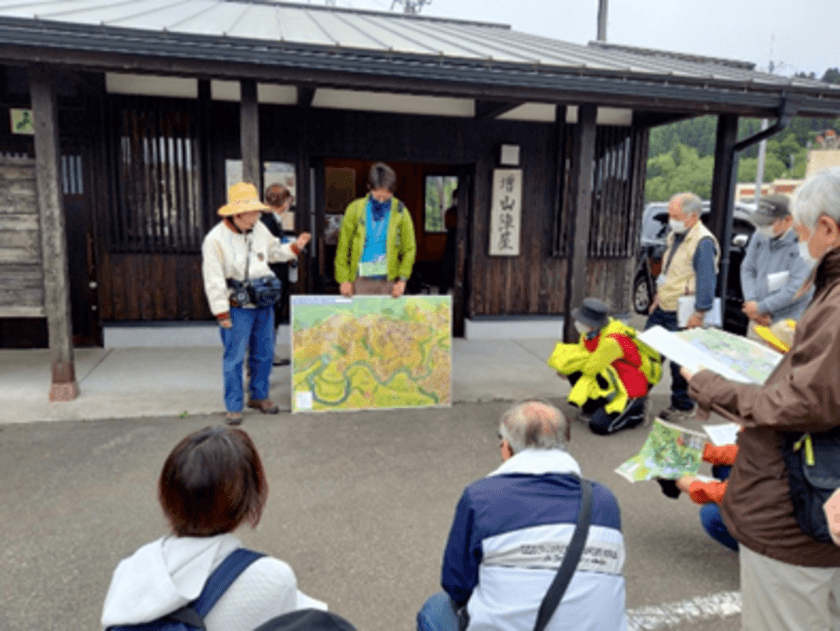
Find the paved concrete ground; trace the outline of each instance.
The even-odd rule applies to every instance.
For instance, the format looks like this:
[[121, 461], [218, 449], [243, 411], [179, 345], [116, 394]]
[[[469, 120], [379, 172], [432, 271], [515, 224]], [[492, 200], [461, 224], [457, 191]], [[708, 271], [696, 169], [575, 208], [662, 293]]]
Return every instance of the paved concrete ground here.
[[[80, 394], [73, 402], [49, 403], [51, 353], [47, 350], [0, 350], [0, 424], [46, 420], [83, 420], [192, 414], [223, 413], [221, 362], [221, 347], [181, 347], [88, 348], [75, 350], [76, 371]], [[557, 340], [552, 339], [478, 341], [455, 339], [453, 343], [453, 401], [468, 402], [566, 395], [568, 387], [545, 363]], [[290, 367], [274, 367], [271, 377], [271, 398], [284, 410], [290, 410]], [[288, 357], [288, 347], [277, 346], [278, 357]]]
[[[461, 488], [499, 465], [495, 423], [508, 402], [460, 403], [448, 409], [366, 413], [248, 416], [243, 427], [252, 435], [262, 455], [270, 482], [270, 499], [259, 528], [239, 531], [245, 544], [280, 557], [292, 565], [302, 588], [366, 631], [412, 630], [416, 609], [438, 586], [441, 554]], [[51, 423], [0, 424], [0, 530], [3, 534], [0, 568], [0, 630], [95, 630], [111, 573], [119, 559], [167, 531], [155, 497], [155, 482], [166, 454], [184, 434], [220, 420], [219, 415], [174, 417]], [[700, 620], [710, 608], [677, 606], [668, 614], [660, 605], [739, 590], [737, 556], [706, 537], [698, 521], [697, 507], [685, 498], [675, 501], [665, 498], [654, 483], [629, 484], [612, 470], [641, 447], [647, 430], [638, 429], [600, 438], [575, 421], [572, 450], [588, 476], [611, 486], [622, 506], [627, 552], [625, 571], [632, 629], [734, 630], [739, 626], [738, 616]], [[666, 405], [665, 396], [655, 396], [654, 406]], [[646, 606], [652, 607], [650, 618], [640, 615]]]

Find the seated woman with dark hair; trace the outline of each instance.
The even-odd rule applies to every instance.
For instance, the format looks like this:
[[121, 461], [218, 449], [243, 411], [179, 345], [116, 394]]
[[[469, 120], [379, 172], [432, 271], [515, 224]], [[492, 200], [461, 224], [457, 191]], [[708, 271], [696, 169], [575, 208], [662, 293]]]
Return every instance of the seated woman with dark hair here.
[[[208, 427], [186, 437], [174, 448], [165, 461], [158, 483], [159, 501], [173, 533], [145, 545], [119, 564], [115, 571], [105, 600], [102, 618], [103, 627], [138, 624], [155, 620], [187, 605], [198, 597], [211, 574], [228, 555], [241, 547], [241, 542], [230, 533], [244, 522], [255, 528], [260, 519], [268, 496], [268, 485], [260, 458], [250, 437], [243, 430], [223, 427]], [[305, 607], [327, 608], [325, 604], [310, 598], [298, 590], [295, 576], [290, 566], [279, 559], [263, 556], [252, 563], [235, 580], [204, 619], [207, 631], [249, 631], [278, 615]]]

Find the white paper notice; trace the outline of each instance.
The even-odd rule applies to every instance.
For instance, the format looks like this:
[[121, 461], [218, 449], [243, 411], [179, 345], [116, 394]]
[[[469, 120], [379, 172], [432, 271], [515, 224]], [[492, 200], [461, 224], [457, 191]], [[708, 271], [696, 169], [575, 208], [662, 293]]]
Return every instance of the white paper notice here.
[[739, 424], [733, 423], [722, 423], [724, 424], [703, 425], [703, 428], [709, 436], [713, 444], [717, 446], [730, 445], [736, 443], [737, 434], [740, 428]]
[[768, 286], [768, 292], [772, 293], [779, 290], [789, 280], [789, 271], [782, 271], [780, 272], [768, 274], [767, 278]]
[[[678, 305], [677, 318], [679, 327], [686, 327], [689, 319], [695, 311], [695, 303], [696, 299], [695, 295], [687, 295], [678, 298]], [[721, 298], [714, 298], [712, 309], [706, 313], [704, 320], [704, 326], [709, 327], [722, 327]]]
[[310, 391], [295, 391], [296, 403], [296, 408], [300, 410], [311, 410], [313, 406], [313, 393]]

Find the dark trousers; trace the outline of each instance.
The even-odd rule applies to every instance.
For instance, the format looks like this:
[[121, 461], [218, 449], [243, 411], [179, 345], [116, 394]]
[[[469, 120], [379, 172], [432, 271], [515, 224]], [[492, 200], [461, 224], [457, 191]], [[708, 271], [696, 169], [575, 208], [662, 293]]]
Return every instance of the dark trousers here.
[[[605, 407], [611, 400], [611, 398], [601, 397], [600, 398], [587, 400], [581, 408], [584, 413], [590, 415], [589, 426], [593, 433], [604, 435], [614, 433], [620, 430], [637, 426], [644, 422], [645, 403], [646, 398], [629, 399], [625, 409], [620, 412], [610, 413], [606, 412]], [[581, 376], [581, 372], [576, 372], [567, 376], [573, 387]], [[608, 385], [599, 374], [596, 378], [602, 388], [606, 388]]]
[[[680, 373], [680, 366], [669, 360], [671, 375], [671, 407], [683, 411], [689, 411], [693, 409], [694, 403], [688, 393], [688, 383]], [[649, 317], [645, 326], [645, 330], [657, 325], [661, 326], [669, 331], [679, 331], [676, 312], [667, 312], [657, 307]]]

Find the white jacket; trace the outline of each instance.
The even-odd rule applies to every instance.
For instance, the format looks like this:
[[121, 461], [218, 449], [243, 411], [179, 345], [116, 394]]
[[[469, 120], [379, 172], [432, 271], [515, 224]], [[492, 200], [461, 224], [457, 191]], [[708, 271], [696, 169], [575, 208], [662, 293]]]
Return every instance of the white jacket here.
[[[233, 551], [242, 545], [231, 533], [210, 537], [164, 537], [141, 547], [131, 556], [121, 561], [115, 570], [104, 604], [101, 622], [103, 628], [115, 625], [137, 624], [152, 621], [185, 605], [197, 598], [213, 570]], [[275, 616], [305, 607], [326, 608], [326, 604], [315, 600], [298, 591], [295, 576], [290, 566], [281, 560], [266, 556], [254, 562], [232, 584], [206, 617], [205, 622], [208, 631], [250, 631]]]
[[207, 234], [202, 244], [202, 269], [205, 293], [212, 313], [216, 315], [230, 311], [229, 298], [230, 291], [227, 285], [227, 279], [245, 281], [246, 260], [250, 244], [250, 257], [248, 263], [248, 278], [253, 279], [273, 274], [267, 263], [284, 263], [295, 259], [296, 255], [292, 249], [292, 244], [282, 242], [271, 234], [267, 227], [259, 220], [249, 233], [237, 233], [232, 230], [222, 221]]

